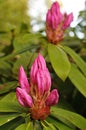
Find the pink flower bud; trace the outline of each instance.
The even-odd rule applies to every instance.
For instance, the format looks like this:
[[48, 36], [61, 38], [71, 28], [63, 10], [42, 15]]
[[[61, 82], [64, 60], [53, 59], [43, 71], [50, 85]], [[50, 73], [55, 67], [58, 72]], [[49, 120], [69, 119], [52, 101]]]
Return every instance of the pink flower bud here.
[[[59, 95], [58, 96], [58, 91], [55, 89], [51, 91], [51, 94], [50, 92], [51, 84], [51, 77], [47, 67], [46, 68], [46, 63], [42, 55], [40, 53], [37, 58], [35, 60], [31, 68], [30, 77], [30, 85], [29, 87], [29, 83], [26, 75], [24, 70], [22, 66], [20, 67], [19, 71], [18, 80], [19, 78], [20, 89], [18, 86], [16, 89], [16, 96], [18, 101], [22, 106], [26, 107], [30, 107], [30, 111], [29, 111], [32, 118], [38, 120], [38, 119], [43, 120], [50, 114], [50, 106], [51, 106], [55, 105], [58, 101]], [[48, 94], [50, 93], [50, 95]]]
[[73, 14], [72, 13], [68, 15], [65, 17], [64, 14], [61, 13], [59, 3], [58, 2], [54, 2], [51, 7], [48, 11], [46, 17], [46, 34], [49, 42], [50, 42], [54, 44], [58, 44], [63, 38], [64, 32], [66, 28], [70, 26], [70, 24], [73, 20]]
[[42, 93], [45, 91], [49, 91], [48, 90], [51, 86], [51, 78], [48, 70], [46, 66], [46, 63], [42, 55], [40, 53], [37, 58], [35, 60], [31, 68], [30, 77], [31, 84], [35, 84], [38, 88], [39, 92]]
[[70, 24], [73, 20], [73, 13], [68, 14], [70, 15], [66, 15], [64, 23], [62, 29], [64, 29], [64, 30], [70, 26]]
[[50, 11], [49, 9], [46, 17], [46, 22], [52, 29], [56, 29], [58, 25], [62, 20], [62, 13], [61, 15], [59, 4], [56, 2], [54, 2], [53, 5], [52, 4]]
[[28, 80], [23, 67], [21, 66], [19, 70], [18, 79], [19, 79], [19, 83], [22, 89], [25, 89], [28, 94], [30, 90], [30, 89]]
[[55, 105], [57, 102], [58, 104], [59, 96], [57, 89], [53, 89], [48, 97], [46, 101], [46, 105], [51, 106]]
[[18, 101], [22, 106], [27, 107], [32, 107], [33, 104], [31, 96], [29, 95], [28, 94], [25, 90], [26, 89], [18, 88], [16, 90], [16, 94]]

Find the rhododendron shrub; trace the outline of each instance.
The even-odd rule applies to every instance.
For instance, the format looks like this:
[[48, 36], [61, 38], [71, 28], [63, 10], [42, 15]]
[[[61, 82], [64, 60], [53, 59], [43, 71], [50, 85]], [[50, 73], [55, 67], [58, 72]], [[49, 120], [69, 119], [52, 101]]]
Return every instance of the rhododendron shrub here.
[[[8, 22], [7, 26], [11, 27], [8, 33], [3, 30], [0, 31], [0, 91], [0, 130], [86, 130], [86, 118], [85, 120], [86, 114], [86, 64], [85, 60], [86, 55], [85, 42], [86, 41], [85, 36], [86, 9], [80, 12], [78, 23], [77, 27], [71, 28], [70, 25], [74, 18], [72, 11], [68, 14], [65, 12], [61, 12], [61, 8], [59, 3], [60, 2], [56, 1], [50, 5], [50, 9], [47, 11], [45, 21], [43, 23], [45, 27], [44, 29], [36, 32], [34, 32], [34, 26], [37, 27], [41, 22], [36, 20], [40, 20], [38, 18], [32, 21], [31, 20], [32, 29], [31, 26], [29, 32], [25, 21], [25, 19], [20, 27], [19, 33], [16, 33], [16, 29], [12, 21], [12, 26]], [[81, 36], [79, 32], [83, 32], [84, 39], [79, 39], [78, 34]], [[15, 10], [12, 17], [17, 16]], [[2, 43], [7, 45], [4, 49]], [[0, 1], [0, 5], [6, 1]], [[39, 4], [36, 8], [40, 8]], [[73, 34], [71, 38], [70, 34]], [[38, 28], [43, 27], [42, 25]], [[43, 15], [41, 13], [40, 17]], [[8, 1], [14, 1], [10, 0]]]

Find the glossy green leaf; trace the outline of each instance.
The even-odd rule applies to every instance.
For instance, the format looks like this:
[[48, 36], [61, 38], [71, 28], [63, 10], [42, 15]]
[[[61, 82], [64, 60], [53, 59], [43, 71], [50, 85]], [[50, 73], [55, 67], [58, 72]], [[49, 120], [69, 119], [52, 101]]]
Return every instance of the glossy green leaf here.
[[8, 60], [14, 58], [16, 55], [21, 54], [25, 52], [29, 51], [34, 48], [36, 49], [40, 46], [38, 45], [32, 44], [31, 46], [29, 45], [25, 47], [14, 52], [13, 53], [6, 56], [1, 59], [2, 60]]
[[77, 127], [81, 129], [85, 129], [86, 127], [86, 119], [80, 115], [76, 113], [66, 110], [60, 108], [52, 107], [51, 110], [51, 115], [58, 119], [58, 116], [62, 117], [67, 120], [73, 124]]
[[17, 38], [16, 36], [13, 46], [14, 44], [14, 49], [17, 50], [21, 50], [22, 48], [29, 47], [34, 43], [34, 44], [38, 44], [38, 39], [41, 39], [42, 35], [39, 33], [34, 33], [36, 34], [32, 33], [22, 33], [24, 34], [20, 34]]
[[66, 46], [63, 47], [63, 48], [73, 59], [81, 70], [84, 74], [86, 77], [86, 62], [76, 53], [70, 48]]
[[27, 125], [27, 126], [25, 130], [34, 130], [33, 126], [33, 122], [29, 122]]
[[0, 130], [16, 130], [14, 129], [20, 125], [20, 124], [24, 123], [24, 118], [20, 116], [21, 117], [18, 117], [6, 123], [1, 126], [0, 125]]
[[26, 124], [22, 124], [18, 126], [15, 130], [26, 130]]
[[4, 97], [0, 100], [3, 101], [7, 102], [8, 100], [8, 102], [13, 101], [15, 101], [17, 99], [16, 96], [15, 92], [11, 92], [7, 94], [6, 93], [6, 97], [4, 94]]
[[53, 129], [50, 127], [44, 127], [43, 130], [52, 130], [56, 130], [55, 126], [54, 129]]
[[4, 93], [8, 92], [13, 89], [16, 88], [17, 84], [17, 82], [15, 81], [11, 81], [13, 82], [10, 82], [3, 84], [0, 85], [0, 94], [4, 94]]
[[22, 54], [21, 54], [14, 64], [13, 68], [12, 69], [13, 73], [18, 76], [19, 67], [22, 65], [24, 68], [28, 68], [27, 67], [30, 61], [31, 55], [31, 53], [27, 52]]
[[28, 110], [23, 107], [19, 105], [19, 103], [15, 101], [14, 102], [8, 101], [10, 102], [6, 101], [0, 101], [0, 112], [15, 112], [22, 113], [28, 111]]
[[66, 54], [60, 47], [52, 44], [49, 44], [48, 47], [48, 52], [51, 64], [52, 64], [53, 68], [58, 76], [64, 81], [67, 77], [70, 71], [71, 66]]
[[5, 77], [11, 76], [11, 66], [8, 62], [4, 61], [1, 59], [0, 60], [0, 75], [3, 75]]
[[69, 77], [71, 81], [82, 94], [86, 97], [86, 77], [84, 77], [84, 76], [77, 67], [77, 66], [72, 64], [70, 74], [69, 72]]
[[21, 115], [17, 113], [13, 113], [15, 114], [12, 113], [10, 114], [5, 114], [7, 115], [3, 114], [0, 114], [0, 126], [10, 121], [19, 116]]
[[52, 117], [48, 117], [47, 120], [48, 121], [53, 124], [57, 129], [58, 127], [58, 130], [76, 130], [73, 128], [71, 128], [64, 124], [60, 122]]
[[43, 127], [43, 130], [56, 130], [55, 126], [51, 123], [50, 123], [46, 120], [42, 121], [41, 123]]
[[5, 69], [3, 70], [10, 69], [11, 68], [10, 64], [9, 64], [6, 62], [2, 60], [0, 62], [0, 69]]

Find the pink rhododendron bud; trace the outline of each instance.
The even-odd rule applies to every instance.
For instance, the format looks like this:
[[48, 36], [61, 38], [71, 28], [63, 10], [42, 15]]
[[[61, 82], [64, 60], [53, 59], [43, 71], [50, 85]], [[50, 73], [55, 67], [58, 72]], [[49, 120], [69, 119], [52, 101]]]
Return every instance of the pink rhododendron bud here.
[[18, 75], [20, 87], [21, 88], [17, 87], [16, 91], [16, 95], [19, 103], [23, 106], [25, 107], [29, 107], [30, 109], [30, 114], [32, 118], [37, 120], [38, 119], [44, 120], [50, 113], [50, 107], [54, 105], [58, 102], [58, 98], [59, 98], [57, 90], [55, 89], [50, 92], [51, 84], [51, 79], [50, 74], [46, 65], [46, 63], [42, 55], [40, 53], [37, 58], [35, 60], [31, 68], [30, 77], [30, 86], [28, 80], [27, 81], [27, 77], [24, 71], [23, 67], [20, 67], [19, 72], [19, 77]]
[[46, 103], [48, 106], [52, 106], [56, 104], [57, 102], [58, 104], [59, 95], [57, 89], [53, 89], [48, 97], [46, 101]]
[[59, 3], [58, 2], [54, 2], [51, 7], [48, 11], [46, 17], [46, 32], [49, 43], [50, 42], [54, 44], [58, 44], [60, 40], [61, 41], [63, 38], [65, 29], [69, 27], [71, 22], [73, 21], [73, 14], [72, 13], [68, 15], [66, 16], [68, 17], [63, 16], [65, 15], [61, 13]]
[[19, 79], [19, 83], [22, 89], [25, 89], [28, 93], [30, 90], [29, 83], [26, 75], [22, 66], [21, 66], [19, 70], [18, 79]]
[[44, 58], [43, 59], [42, 55], [39, 54], [37, 58], [35, 60], [31, 68], [30, 74], [30, 78], [31, 82], [37, 83], [36, 82], [36, 76], [37, 72], [39, 69], [44, 70], [46, 68], [46, 64]]
[[42, 55], [39, 54], [37, 58], [35, 60], [31, 68], [30, 77], [31, 83], [37, 86], [38, 86], [38, 91], [40, 91], [40, 93], [44, 93], [43, 92], [48, 90], [51, 86], [51, 78], [48, 70], [46, 66], [46, 63]]
[[73, 20], [73, 13], [68, 14], [70, 15], [66, 15], [64, 23], [62, 28], [64, 29], [64, 30], [70, 26], [70, 24]]
[[31, 96], [29, 95], [28, 94], [25, 90], [21, 88], [17, 88], [16, 91], [16, 95], [19, 102], [22, 106], [27, 107], [32, 107], [33, 104]]
[[58, 3], [56, 2], [54, 2], [50, 10], [49, 9], [46, 17], [46, 22], [47, 22], [49, 26], [51, 26], [52, 29], [56, 29], [58, 25], [62, 20], [62, 15], [60, 11], [60, 7]]

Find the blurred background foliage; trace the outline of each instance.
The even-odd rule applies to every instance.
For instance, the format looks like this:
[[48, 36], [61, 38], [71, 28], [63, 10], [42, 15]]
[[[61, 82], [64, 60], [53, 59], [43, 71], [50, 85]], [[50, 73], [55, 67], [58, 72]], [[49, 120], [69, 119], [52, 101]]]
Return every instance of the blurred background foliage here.
[[[22, 64], [27, 72], [27, 75], [29, 75], [30, 68], [33, 61], [37, 55], [38, 52], [40, 51], [46, 59], [47, 65], [51, 73], [52, 79], [52, 86], [56, 88], [58, 88], [60, 95], [60, 100], [61, 100], [59, 105], [64, 108], [66, 108], [74, 111], [80, 114], [85, 117], [86, 117], [86, 100], [84, 96], [78, 91], [68, 77], [64, 83], [55, 73], [49, 61], [49, 57], [47, 55], [47, 45], [48, 43], [45, 32], [45, 22], [44, 18], [40, 12], [38, 12], [38, 16], [36, 17], [32, 17], [30, 13], [28, 13], [30, 8], [30, 3], [32, 6], [33, 0], [28, 0], [0, 0], [0, 99], [4, 99], [2, 98], [10, 93], [11, 94], [15, 92], [15, 89], [18, 84], [17, 79], [19, 66]], [[74, 50], [78, 55], [82, 57], [85, 62], [86, 60], [86, 8], [85, 8], [79, 12], [79, 15], [77, 19], [78, 21], [77, 25], [74, 27], [70, 27], [65, 33], [64, 39], [61, 44], [68, 46]], [[45, 9], [46, 11], [51, 4], [51, 1], [45, 1], [46, 8]], [[73, 62], [71, 58], [70, 57], [70, 61]], [[35, 29], [36, 27], [37, 31]]]

